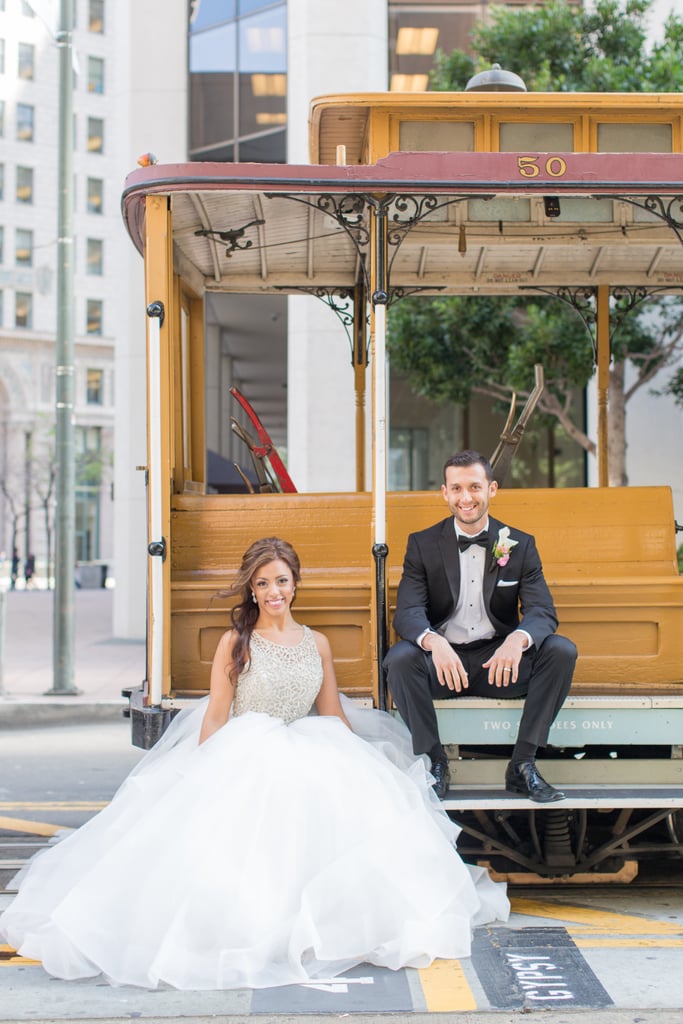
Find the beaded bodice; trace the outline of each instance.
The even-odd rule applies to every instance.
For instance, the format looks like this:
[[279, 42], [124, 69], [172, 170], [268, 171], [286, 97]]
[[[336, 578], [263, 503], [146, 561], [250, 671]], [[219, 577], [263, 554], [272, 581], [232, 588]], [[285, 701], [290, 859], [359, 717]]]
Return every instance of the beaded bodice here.
[[253, 631], [250, 642], [250, 660], [248, 666], [240, 675], [234, 699], [233, 714], [237, 716], [248, 711], [262, 712], [290, 723], [307, 715], [320, 689], [323, 675], [322, 664], [312, 632], [308, 627], [304, 627], [304, 633], [300, 642], [294, 646], [287, 646], [269, 641]]

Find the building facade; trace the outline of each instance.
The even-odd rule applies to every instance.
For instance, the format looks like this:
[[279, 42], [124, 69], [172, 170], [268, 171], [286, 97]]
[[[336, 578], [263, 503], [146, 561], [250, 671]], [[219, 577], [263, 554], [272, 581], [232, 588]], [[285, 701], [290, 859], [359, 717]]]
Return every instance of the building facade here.
[[[57, 211], [58, 57], [50, 6], [7, 0], [0, 3], [0, 360], [0, 546], [7, 560], [16, 545], [23, 562], [32, 553], [37, 559], [39, 576], [46, 574], [51, 545], [55, 466], [54, 435]], [[78, 2], [75, 38], [79, 64], [74, 69], [74, 119], [73, 190], [75, 293], [73, 310], [75, 330], [76, 555], [78, 562], [113, 561], [113, 486], [114, 370], [118, 276], [112, 241], [119, 231], [119, 183], [110, 172], [112, 110], [115, 106], [115, 39], [106, 31], [104, 0]]]

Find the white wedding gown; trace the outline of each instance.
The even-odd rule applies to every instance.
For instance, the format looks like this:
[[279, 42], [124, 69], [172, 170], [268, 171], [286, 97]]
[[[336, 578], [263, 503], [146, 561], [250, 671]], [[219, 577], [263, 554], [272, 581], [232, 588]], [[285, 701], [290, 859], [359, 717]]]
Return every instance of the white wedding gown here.
[[103, 974], [111, 983], [155, 987], [162, 982], [180, 989], [261, 988], [330, 977], [364, 961], [390, 968], [427, 966], [433, 959], [469, 956], [472, 925], [508, 917], [509, 906], [503, 885], [491, 882], [484, 869], [465, 866], [453, 846], [458, 831], [435, 798], [424, 759], [414, 757], [406, 728], [385, 713], [344, 704], [353, 733], [337, 718], [308, 714], [321, 684], [322, 667], [313, 636], [308, 629], [296, 647], [282, 647], [253, 634], [250, 666], [239, 679], [232, 719], [201, 746], [197, 742], [207, 699], [177, 717], [163, 738], [126, 779], [109, 806], [82, 827], [34, 858], [18, 877], [19, 893], [0, 919], [0, 935], [23, 955], [39, 959], [50, 974], [69, 979]]

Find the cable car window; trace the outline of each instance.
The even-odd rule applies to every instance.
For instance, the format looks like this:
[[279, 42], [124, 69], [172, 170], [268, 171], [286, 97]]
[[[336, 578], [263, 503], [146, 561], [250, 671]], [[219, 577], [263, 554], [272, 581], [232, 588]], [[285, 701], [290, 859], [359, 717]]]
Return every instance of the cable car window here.
[[467, 122], [401, 121], [399, 128], [399, 151], [416, 152], [474, 152], [474, 122]]
[[499, 130], [499, 152], [539, 152], [543, 153], [558, 152], [574, 152], [574, 125], [570, 123], [523, 122], [500, 123]]
[[648, 124], [640, 122], [638, 123], [604, 123], [598, 124], [598, 152], [672, 152], [672, 124]]

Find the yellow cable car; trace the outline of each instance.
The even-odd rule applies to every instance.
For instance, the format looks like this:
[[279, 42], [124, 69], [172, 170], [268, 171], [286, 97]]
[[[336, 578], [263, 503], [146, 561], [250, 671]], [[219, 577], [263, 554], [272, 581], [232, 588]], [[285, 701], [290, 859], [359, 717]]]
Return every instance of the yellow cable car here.
[[[557, 748], [625, 751], [627, 756], [553, 760], [543, 771], [553, 781], [579, 788], [600, 778], [614, 786], [657, 785], [659, 797], [610, 796], [612, 807], [647, 808], [648, 829], [665, 820], [679, 850], [683, 791], [683, 675], [679, 648], [683, 625], [683, 583], [677, 569], [674, 515], [670, 487], [610, 489], [606, 474], [610, 288], [683, 290], [683, 96], [485, 93], [371, 94], [317, 98], [311, 106], [311, 165], [184, 164], [141, 168], [128, 176], [122, 200], [126, 227], [145, 261], [148, 351], [149, 635], [146, 682], [131, 698], [135, 743], [150, 746], [182, 699], [206, 693], [213, 650], [227, 623], [228, 603], [215, 595], [228, 583], [245, 548], [258, 536], [281, 534], [296, 546], [305, 569], [297, 597], [297, 617], [329, 635], [341, 687], [350, 695], [390, 707], [379, 666], [390, 640], [390, 618], [408, 533], [441, 518], [440, 494], [387, 491], [386, 320], [388, 306], [405, 294], [512, 294], [523, 288], [579, 290], [594, 297], [597, 323], [598, 488], [500, 490], [493, 512], [536, 535], [564, 634], [576, 641], [580, 654], [574, 689], [554, 728]], [[353, 297], [357, 492], [206, 494], [204, 302], [215, 293], [265, 295], [317, 290]], [[510, 700], [439, 702], [440, 729], [452, 756], [453, 810], [465, 814], [469, 789], [497, 778], [495, 762], [480, 751], [512, 742], [520, 710]], [[364, 381], [368, 353], [372, 384], [372, 489], [365, 492]], [[552, 874], [594, 869], [608, 854], [591, 861], [564, 857], [561, 871], [536, 858]], [[604, 806], [608, 795], [576, 792], [573, 808]], [[496, 805], [496, 797], [479, 793], [477, 810]], [[267, 455], [267, 438], [255, 442]]]

